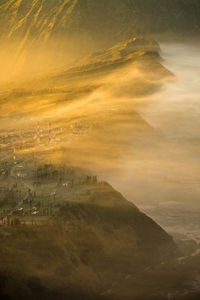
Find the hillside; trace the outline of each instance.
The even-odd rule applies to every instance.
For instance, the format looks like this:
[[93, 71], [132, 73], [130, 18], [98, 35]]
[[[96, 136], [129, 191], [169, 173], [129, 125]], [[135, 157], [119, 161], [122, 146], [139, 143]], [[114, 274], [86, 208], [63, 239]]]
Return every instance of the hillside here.
[[[28, 296], [32, 299], [39, 299], [43, 297], [50, 299], [75, 299], [80, 299], [86, 295], [86, 299], [97, 299], [114, 282], [122, 279], [129, 274], [136, 274], [148, 266], [153, 266], [177, 257], [178, 251], [171, 237], [151, 219], [141, 212], [132, 204], [105, 182], [98, 181], [96, 177], [91, 175], [85, 175], [82, 171], [61, 166], [48, 165], [38, 162], [34, 168], [34, 163], [27, 160], [20, 160], [17, 165], [13, 166], [11, 161], [6, 163], [0, 162], [7, 172], [0, 179], [1, 194], [0, 203], [0, 211], [2, 223], [0, 227], [1, 256], [0, 269], [1, 278], [0, 293], [8, 299], [24, 299]], [[18, 174], [26, 174], [26, 178], [20, 175]]]
[[[103, 159], [112, 167], [117, 165], [116, 160], [128, 149], [129, 141], [132, 140], [136, 146], [138, 142], [143, 144], [143, 136], [148, 143], [159, 134], [141, 117], [133, 103], [142, 102], [142, 98], [150, 95], [159, 90], [165, 81], [172, 77], [171, 73], [160, 64], [159, 47], [157, 43], [152, 40], [141, 38], [133, 38], [110, 48], [96, 52], [78, 60], [70, 67], [64, 67], [48, 74], [36, 75], [29, 79], [23, 78], [12, 82], [3, 88], [0, 97], [0, 108], [4, 113], [0, 118], [2, 133], [0, 137], [0, 143], [4, 150], [11, 154], [14, 146], [16, 154], [23, 155], [27, 153], [44, 152], [59, 160], [62, 156], [72, 164], [94, 169], [96, 165], [101, 165]], [[89, 147], [81, 147], [82, 143]]]

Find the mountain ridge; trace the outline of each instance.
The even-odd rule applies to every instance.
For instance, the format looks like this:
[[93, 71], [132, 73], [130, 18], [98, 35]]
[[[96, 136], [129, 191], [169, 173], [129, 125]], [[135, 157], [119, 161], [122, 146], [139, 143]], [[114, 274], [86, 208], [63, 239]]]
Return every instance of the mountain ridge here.
[[107, 1], [103, 0], [99, 1], [93, 0], [63, 0], [57, 1], [53, 0], [49, 1], [45, 0], [11, 0], [0, 2], [1, 30], [1, 36], [10, 40], [21, 39], [19, 49], [21, 49], [27, 44], [32, 45], [37, 42], [44, 43], [49, 40], [55, 41], [57, 39], [66, 46], [74, 39], [72, 43], [75, 47], [79, 45], [78, 39], [81, 41], [81, 47], [85, 48], [87, 43], [91, 44], [95, 43], [99, 46], [103, 46], [110, 41], [110, 45], [138, 34], [146, 34], [159, 33], [165, 31], [175, 31], [182, 30], [199, 32], [200, 28], [200, 22], [198, 17], [200, 10], [200, 5], [198, 0], [193, 0], [189, 1], [183, 0], [168, 1], [148, 0], [123, 0]]

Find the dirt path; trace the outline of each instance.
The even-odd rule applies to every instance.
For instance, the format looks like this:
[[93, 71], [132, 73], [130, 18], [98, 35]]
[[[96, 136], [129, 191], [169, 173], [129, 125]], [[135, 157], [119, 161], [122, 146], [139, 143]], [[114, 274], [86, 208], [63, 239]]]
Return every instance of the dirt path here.
[[17, 204], [7, 215], [2, 218], [2, 221], [3, 223], [9, 219], [18, 208], [23, 205], [24, 201], [26, 201], [28, 199], [30, 191], [34, 192], [33, 191], [34, 189], [32, 185], [26, 182], [22, 179], [16, 176], [15, 171], [21, 164], [22, 163], [15, 165], [11, 168], [10, 173], [10, 177], [11, 177], [15, 178], [18, 182], [20, 181], [28, 190], [24, 197], [20, 200]]

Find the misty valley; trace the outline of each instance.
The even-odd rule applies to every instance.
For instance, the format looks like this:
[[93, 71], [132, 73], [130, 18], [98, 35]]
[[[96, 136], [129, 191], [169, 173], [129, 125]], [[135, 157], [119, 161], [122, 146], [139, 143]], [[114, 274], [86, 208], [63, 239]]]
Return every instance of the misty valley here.
[[200, 89], [199, 85], [200, 69], [200, 4], [198, 0], [58, 0], [0, 0], [0, 192], [0, 299], [64, 300], [196, 300], [200, 298], [200, 131]]

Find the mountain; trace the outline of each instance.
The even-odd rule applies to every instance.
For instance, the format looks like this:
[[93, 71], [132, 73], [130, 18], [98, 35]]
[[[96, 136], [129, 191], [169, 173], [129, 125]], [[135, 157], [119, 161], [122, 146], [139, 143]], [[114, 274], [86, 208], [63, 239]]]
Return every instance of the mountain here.
[[200, 7], [199, 0], [100, 0], [0, 0], [0, 41], [1, 45], [0, 54], [1, 69], [3, 70], [1, 77], [10, 77], [14, 72], [14, 76], [18, 76], [20, 73], [42, 71], [45, 69], [51, 69], [72, 63], [77, 57], [84, 56], [100, 49], [112, 47], [116, 44], [131, 38], [140, 36], [150, 37], [159, 35], [160, 37], [167, 36], [190, 36], [199, 34], [200, 28], [199, 13], [200, 15]]
[[168, 32], [175, 32], [183, 30], [188, 32], [195, 31], [199, 32], [200, 26], [199, 13], [200, 15], [200, 5], [198, 0], [108, 0], [58, 0], [0, 0], [0, 16], [1, 36], [10, 40], [20, 39], [20, 48], [23, 48], [25, 44], [30, 46], [37, 42], [56, 41], [67, 47], [75, 46], [88, 49], [88, 44], [95, 45], [100, 47], [118, 42], [139, 34], [147, 34]]
[[[113, 299], [108, 294], [114, 288], [113, 298], [124, 299], [124, 294], [117, 296], [119, 286], [125, 287], [124, 281], [140, 276], [141, 284], [137, 287], [136, 300], [141, 293], [142, 274], [148, 269], [155, 269], [176, 261], [179, 252], [172, 238], [157, 224], [106, 182], [97, 179], [90, 170], [100, 163], [102, 167], [116, 167], [120, 153], [125, 153], [130, 140], [137, 146], [145, 136], [148, 140], [143, 142], [143, 149], [149, 145], [156, 134], [154, 129], [142, 118], [135, 108], [134, 101], [155, 92], [170, 73], [160, 64], [159, 45], [151, 39], [134, 36], [157, 32], [157, 21], [162, 23], [166, 8], [170, 18], [162, 24], [162, 30], [175, 29], [170, 20], [174, 18], [180, 24], [176, 27], [184, 28], [185, 14], [176, 16], [180, 9], [187, 14], [188, 7], [192, 9], [193, 18], [198, 11], [197, 2], [177, 1], [161, 1], [89, 0], [0, 0], [1, 52], [1, 63], [9, 62], [12, 70], [18, 68], [11, 58], [13, 54], [22, 68], [27, 64], [26, 72], [31, 74], [30, 64], [40, 66], [43, 73], [32, 75], [31, 79], [26, 77], [18, 78], [1, 89], [0, 100], [2, 115], [0, 119], [2, 131], [0, 138], [0, 215], [1, 219], [0, 230], [0, 298], [8, 300], [22, 299], [77, 300]], [[45, 59], [48, 66], [59, 58], [60, 62], [59, 68], [45, 75]], [[69, 54], [76, 58], [75, 62], [65, 67]], [[197, 27], [195, 17], [187, 30], [193, 30]], [[149, 290], [143, 299], [154, 295], [154, 290], [149, 296]]]

